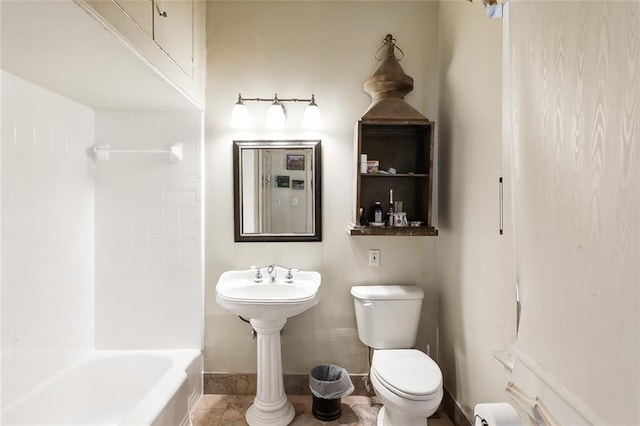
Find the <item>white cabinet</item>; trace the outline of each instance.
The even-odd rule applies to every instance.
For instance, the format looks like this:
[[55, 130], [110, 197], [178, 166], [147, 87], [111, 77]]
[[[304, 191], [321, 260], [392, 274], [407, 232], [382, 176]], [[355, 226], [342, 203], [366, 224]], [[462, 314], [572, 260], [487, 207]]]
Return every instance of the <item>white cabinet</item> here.
[[191, 100], [196, 106], [203, 108], [204, 99], [205, 29], [206, 2], [197, 0], [77, 0], [78, 4], [86, 9], [121, 40], [132, 48], [157, 72]]
[[146, 33], [151, 37], [153, 37], [153, 0], [114, 0], [131, 19]]
[[192, 75], [193, 71], [193, 1], [181, 1], [155, 0], [154, 4], [156, 11], [154, 22], [154, 40], [188, 75]]

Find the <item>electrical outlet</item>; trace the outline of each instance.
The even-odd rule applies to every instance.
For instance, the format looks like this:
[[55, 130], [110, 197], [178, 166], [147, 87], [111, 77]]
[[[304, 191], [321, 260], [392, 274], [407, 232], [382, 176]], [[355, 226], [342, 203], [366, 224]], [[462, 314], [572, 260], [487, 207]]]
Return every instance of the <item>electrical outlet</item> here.
[[380, 263], [380, 250], [378, 249], [370, 249], [369, 252], [369, 266], [379, 267]]

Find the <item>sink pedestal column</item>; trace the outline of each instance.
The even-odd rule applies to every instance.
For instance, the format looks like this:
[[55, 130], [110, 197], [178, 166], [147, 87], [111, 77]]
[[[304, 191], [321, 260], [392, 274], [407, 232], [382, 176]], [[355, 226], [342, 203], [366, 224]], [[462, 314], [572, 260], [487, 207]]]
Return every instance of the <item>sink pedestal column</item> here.
[[262, 425], [284, 426], [290, 423], [295, 415], [295, 410], [284, 394], [280, 335], [280, 331], [286, 323], [286, 319], [269, 320], [251, 319], [250, 322], [257, 333], [257, 390], [253, 405], [250, 406], [245, 415], [248, 425]]

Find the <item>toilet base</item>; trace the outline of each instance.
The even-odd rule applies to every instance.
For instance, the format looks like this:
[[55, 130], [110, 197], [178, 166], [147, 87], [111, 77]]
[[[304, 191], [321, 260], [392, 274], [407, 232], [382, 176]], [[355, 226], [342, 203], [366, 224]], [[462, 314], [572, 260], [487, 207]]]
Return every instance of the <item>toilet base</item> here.
[[378, 413], [376, 425], [379, 426], [384, 426], [384, 416], [385, 408], [386, 407], [382, 406]]

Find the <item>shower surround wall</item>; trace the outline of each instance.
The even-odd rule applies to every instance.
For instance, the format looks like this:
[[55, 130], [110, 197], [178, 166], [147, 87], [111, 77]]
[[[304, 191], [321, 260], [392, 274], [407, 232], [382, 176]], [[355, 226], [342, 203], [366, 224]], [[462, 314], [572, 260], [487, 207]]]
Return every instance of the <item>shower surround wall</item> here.
[[[2, 408], [49, 377], [96, 349], [198, 349], [202, 347], [203, 308], [201, 164], [201, 112], [103, 112], [97, 111], [2, 71], [2, 235]], [[114, 148], [139, 149], [161, 149], [177, 141], [183, 144], [183, 162], [171, 163], [167, 155], [112, 155], [109, 161], [95, 162], [90, 154], [91, 145], [108, 143]]]
[[94, 128], [94, 111], [82, 105], [5, 72], [1, 70], [2, 86], [2, 218], [1, 241], [3, 249], [2, 265], [2, 376], [3, 406], [25, 393], [28, 389], [93, 349], [94, 343], [94, 193], [93, 164], [86, 151], [92, 145]]
[[203, 337], [201, 235], [202, 230], [200, 145], [197, 141], [201, 139], [201, 121], [199, 112], [99, 112], [96, 116], [96, 141], [101, 144], [108, 143], [112, 148], [141, 149], [161, 149], [178, 142], [182, 142], [183, 162], [170, 162], [168, 154], [110, 154], [110, 160], [96, 163], [96, 307], [96, 348], [101, 349], [156, 349], [201, 348]]

